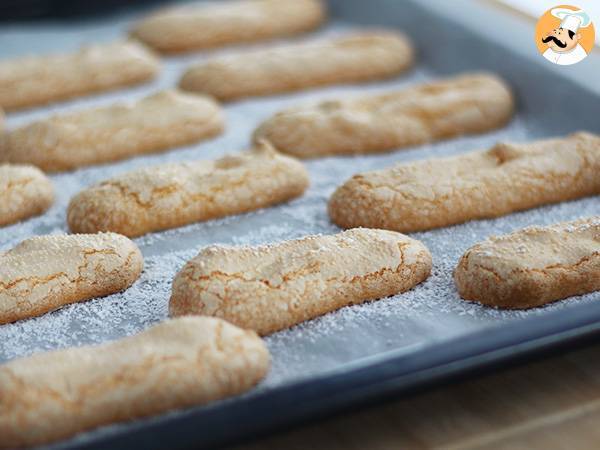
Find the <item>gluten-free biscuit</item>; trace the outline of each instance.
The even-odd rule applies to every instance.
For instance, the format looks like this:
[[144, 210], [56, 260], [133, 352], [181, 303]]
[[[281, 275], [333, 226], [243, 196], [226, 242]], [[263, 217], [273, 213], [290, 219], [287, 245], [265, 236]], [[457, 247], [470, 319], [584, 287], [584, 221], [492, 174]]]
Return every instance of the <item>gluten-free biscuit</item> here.
[[123, 103], [53, 116], [8, 132], [0, 140], [0, 161], [34, 164], [46, 171], [58, 171], [114, 161], [139, 155], [161, 151], [174, 147], [189, 144], [221, 133], [224, 126], [222, 113], [218, 104], [208, 97], [174, 91], [162, 91], [131, 103]]
[[306, 189], [309, 183], [307, 171], [300, 162], [292, 158], [280, 155], [267, 143], [261, 143], [251, 151], [218, 159], [162, 165], [129, 172], [91, 187], [77, 194], [71, 201], [68, 209], [67, 218], [70, 229], [74, 232], [114, 231], [132, 237], [155, 231], [178, 227], [192, 223], [250, 211], [280, 203], [301, 195]]
[[0, 448], [28, 447], [56, 441], [99, 426], [155, 415], [172, 410], [204, 404], [242, 393], [257, 384], [267, 373], [270, 362], [268, 350], [260, 338], [253, 332], [240, 329], [222, 320], [204, 317], [186, 317], [166, 321], [136, 335], [96, 346], [86, 346], [42, 353], [8, 362], [0, 367]]
[[501, 308], [515, 308], [520, 309], [531, 308], [569, 297], [600, 290], [600, 216], [543, 227], [529, 227], [504, 236], [492, 237], [468, 249], [461, 258], [454, 272], [454, 278], [458, 291], [462, 298]]
[[131, 31], [132, 35], [160, 52], [169, 53], [208, 49], [230, 44], [252, 42], [308, 31], [315, 28], [324, 21], [326, 14], [324, 6], [320, 0], [239, 0], [233, 1], [203, 2], [165, 8], [154, 13], [136, 23]]
[[565, 201], [587, 196], [600, 194], [600, 137], [589, 133], [580, 132], [567, 137], [543, 140], [525, 144], [499, 143], [488, 151], [474, 152], [448, 158], [437, 158], [397, 165], [391, 168], [355, 175], [335, 191], [329, 202], [329, 213], [334, 223], [346, 229], [359, 226], [388, 229], [403, 232], [411, 232], [452, 225], [471, 220], [496, 217], [546, 204]]
[[200, 64], [192, 67], [185, 73], [180, 82], [180, 87], [186, 90], [204, 92], [222, 100], [233, 100], [245, 97], [267, 95], [338, 83], [350, 83], [389, 78], [406, 70], [413, 63], [413, 52], [411, 44], [405, 36], [398, 32], [367, 32], [312, 42], [281, 45], [270, 48], [242, 52], [211, 58]]
[[38, 169], [32, 166], [0, 164], [0, 226], [6, 225], [12, 223], [43, 213], [51, 206], [54, 200], [54, 190], [51, 181]]
[[0, 61], [0, 106], [7, 110], [12, 110], [44, 104], [79, 96], [140, 83], [154, 78], [160, 70], [159, 60], [142, 45], [132, 41], [87, 46], [76, 52], [70, 53], [39, 56], [30, 56]]
[[470, 74], [417, 86], [400, 91], [346, 100], [329, 100], [313, 105], [296, 107], [278, 113], [263, 123], [254, 133], [254, 139], [267, 139], [279, 150], [300, 158], [381, 152], [401, 147], [405, 147], [470, 133], [481, 133], [504, 125], [512, 117], [514, 106], [511, 91], [502, 80], [490, 74]]
[[431, 255], [422, 243], [399, 233], [382, 230], [354, 229], [336, 235], [308, 237], [276, 244], [256, 247], [231, 247], [211, 246], [206, 248], [184, 266], [174, 280], [169, 308], [171, 316], [190, 314], [217, 316], [244, 328], [252, 329], [264, 335], [286, 328], [345, 306], [364, 302], [400, 293], [410, 289], [427, 278], [431, 269]]
[[0, 254], [0, 324], [37, 316], [69, 304], [107, 295], [121, 291], [130, 286], [140, 275], [143, 265], [143, 259], [139, 249], [134, 243], [125, 237], [114, 233], [103, 233], [91, 235], [50, 235], [33, 237], [22, 242], [11, 250]]

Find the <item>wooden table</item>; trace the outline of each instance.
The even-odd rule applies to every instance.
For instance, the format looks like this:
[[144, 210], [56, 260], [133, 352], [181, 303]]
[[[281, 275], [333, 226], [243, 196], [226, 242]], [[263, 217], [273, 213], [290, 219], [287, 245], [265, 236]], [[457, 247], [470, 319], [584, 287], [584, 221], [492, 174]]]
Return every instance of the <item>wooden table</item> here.
[[429, 391], [415, 396], [354, 413], [344, 415], [277, 435], [240, 447], [235, 450], [315, 449], [339, 450], [370, 450], [439, 448], [448, 449], [561, 449], [600, 448], [600, 343], [582, 349]]

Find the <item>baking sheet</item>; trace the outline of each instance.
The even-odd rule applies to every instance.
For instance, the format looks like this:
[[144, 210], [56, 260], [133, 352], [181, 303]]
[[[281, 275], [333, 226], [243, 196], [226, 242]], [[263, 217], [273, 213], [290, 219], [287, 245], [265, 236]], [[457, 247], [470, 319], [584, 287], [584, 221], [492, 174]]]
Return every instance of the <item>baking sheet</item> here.
[[[326, 204], [332, 190], [356, 172], [383, 168], [395, 163], [440, 156], [447, 156], [489, 147], [500, 140], [520, 141], [584, 129], [599, 132], [600, 125], [586, 108], [595, 99], [583, 97], [584, 88], [568, 89], [552, 83], [560, 78], [535, 63], [523, 67], [520, 58], [496, 46], [497, 65], [487, 41], [469, 42], [469, 30], [458, 28], [444, 16], [436, 16], [429, 8], [409, 2], [332, 1], [333, 21], [315, 35], [337, 34], [366, 25], [402, 26], [415, 40], [421, 57], [414, 70], [400, 78], [380, 83], [326, 88], [273, 97], [252, 99], [226, 105], [227, 132], [215, 139], [169, 152], [52, 176], [57, 192], [57, 203], [43, 216], [0, 229], [0, 252], [33, 235], [66, 232], [65, 212], [69, 199], [86, 186], [134, 168], [166, 162], [213, 158], [248, 148], [251, 131], [262, 121], [278, 110], [300, 103], [400, 88], [466, 69], [495, 69], [507, 77], [517, 92], [519, 113], [506, 128], [489, 133], [421, 146], [382, 155], [319, 159], [306, 162], [312, 185], [303, 198], [272, 208], [148, 235], [135, 240], [145, 256], [145, 269], [139, 281], [124, 293], [69, 306], [38, 318], [0, 326], [0, 362], [39, 351], [102, 342], [135, 333], [166, 318], [172, 278], [187, 260], [208, 244], [262, 244], [318, 233], [333, 233], [340, 231], [327, 219]], [[493, 220], [478, 221], [410, 235], [423, 241], [433, 254], [434, 266], [431, 278], [407, 293], [362, 305], [349, 307], [265, 338], [274, 361], [267, 379], [250, 394], [228, 401], [232, 405], [262, 393], [340, 372], [387, 354], [417, 354], [432, 345], [482, 330], [493, 329], [529, 317], [543, 317], [570, 304], [587, 305], [600, 298], [598, 292], [530, 311], [499, 311], [460, 300], [452, 283], [452, 271], [459, 257], [468, 247], [490, 235], [507, 233], [532, 224], [542, 225], [600, 214], [600, 198], [593, 197], [513, 214]], [[107, 41], [123, 35], [133, 15], [80, 23], [23, 25], [0, 28], [0, 56], [73, 49], [86, 42]], [[174, 86], [185, 66], [204, 57], [196, 55], [164, 59], [164, 69], [158, 81], [143, 86], [13, 114], [7, 117], [8, 128], [57, 112], [137, 98], [160, 89]], [[127, 430], [127, 423], [89, 432], [74, 439], [73, 444], [86, 444], [105, 434]], [[420, 18], [427, 18], [430, 28], [427, 32], [416, 24]], [[226, 49], [214, 53], [228, 53], [236, 49]], [[457, 8], [469, 3], [456, 1]]]

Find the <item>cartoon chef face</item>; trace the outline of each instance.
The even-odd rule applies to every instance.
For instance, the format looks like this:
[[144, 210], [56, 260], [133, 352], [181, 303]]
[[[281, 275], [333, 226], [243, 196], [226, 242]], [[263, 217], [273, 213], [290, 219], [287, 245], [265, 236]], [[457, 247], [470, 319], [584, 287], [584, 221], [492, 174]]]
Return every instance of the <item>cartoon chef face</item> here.
[[576, 34], [573, 30], [560, 27], [552, 30], [544, 37], [542, 38], [542, 42], [546, 44], [549, 48], [558, 53], [568, 52], [575, 48], [581, 38], [581, 34]]
[[[558, 7], [550, 10], [545, 16], [549, 13], [554, 17], [561, 20], [557, 25], [555, 19], [550, 20], [552, 28], [546, 26], [538, 31], [538, 39], [547, 47], [542, 54], [544, 58], [553, 63], [559, 65], [571, 65], [579, 62], [587, 57], [587, 51], [582, 45], [582, 36], [587, 40], [585, 28], [591, 25], [591, 21], [588, 15], [582, 10], [577, 10], [564, 7]], [[593, 25], [591, 31], [593, 41]]]

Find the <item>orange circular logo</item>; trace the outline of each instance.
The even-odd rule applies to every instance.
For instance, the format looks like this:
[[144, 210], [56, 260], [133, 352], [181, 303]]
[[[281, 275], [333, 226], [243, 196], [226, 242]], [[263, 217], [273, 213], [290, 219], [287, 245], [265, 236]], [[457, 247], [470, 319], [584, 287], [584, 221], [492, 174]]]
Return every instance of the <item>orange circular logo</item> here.
[[575, 6], [565, 5], [560, 5], [547, 10], [539, 20], [536, 27], [535, 40], [538, 49], [545, 59], [555, 64], [562, 65], [571, 65], [577, 63], [586, 58], [589, 53], [593, 49], [595, 40], [595, 29], [590, 17], [585, 11]]

